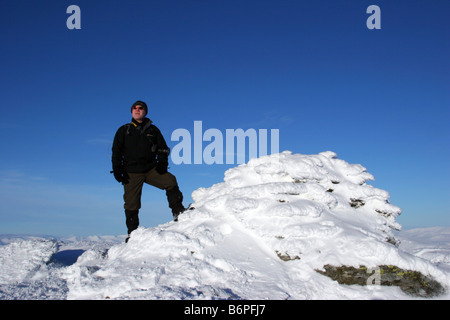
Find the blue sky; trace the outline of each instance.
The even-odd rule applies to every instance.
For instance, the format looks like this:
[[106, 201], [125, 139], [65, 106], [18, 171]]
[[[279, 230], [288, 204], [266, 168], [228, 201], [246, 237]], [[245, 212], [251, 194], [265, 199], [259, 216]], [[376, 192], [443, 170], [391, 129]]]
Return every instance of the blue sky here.
[[[449, 160], [450, 52], [448, 15], [449, 1], [354, 1], [346, 0], [288, 1], [257, 0], [127, 1], [44, 1], [0, 0], [0, 85], [0, 148], [0, 233], [48, 234], [57, 236], [123, 234], [125, 230], [121, 187], [110, 174], [111, 143], [116, 130], [131, 119], [130, 106], [135, 100], [145, 100], [149, 106], [149, 116], [162, 131], [170, 147], [177, 145], [170, 138], [174, 130], [184, 128], [193, 133], [194, 121], [202, 121], [203, 129], [280, 129], [280, 149], [310, 155], [331, 149], [347, 162], [362, 164], [377, 180], [370, 184], [390, 192], [391, 202], [404, 210], [398, 221], [405, 227], [449, 226]], [[189, 204], [191, 191], [223, 181], [223, 173], [230, 165], [170, 165]], [[171, 220], [164, 192], [148, 186], [143, 191], [141, 225], [152, 226]], [[81, 8], [81, 30], [68, 30], [66, 8], [73, 3]], [[368, 30], [366, 8], [373, 3], [381, 8], [381, 30]]]

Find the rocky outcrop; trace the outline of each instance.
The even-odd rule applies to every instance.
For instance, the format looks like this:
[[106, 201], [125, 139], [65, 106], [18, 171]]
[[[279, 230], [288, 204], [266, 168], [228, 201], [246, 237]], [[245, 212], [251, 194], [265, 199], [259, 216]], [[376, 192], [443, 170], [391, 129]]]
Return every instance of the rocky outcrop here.
[[347, 285], [363, 285], [398, 286], [404, 292], [412, 296], [428, 298], [440, 295], [444, 293], [444, 289], [442, 285], [431, 277], [423, 275], [420, 271], [407, 270], [391, 265], [382, 265], [372, 268], [368, 268], [364, 265], [357, 268], [350, 266], [339, 266], [325, 265], [322, 270], [315, 270], [319, 273], [329, 277], [340, 284]]

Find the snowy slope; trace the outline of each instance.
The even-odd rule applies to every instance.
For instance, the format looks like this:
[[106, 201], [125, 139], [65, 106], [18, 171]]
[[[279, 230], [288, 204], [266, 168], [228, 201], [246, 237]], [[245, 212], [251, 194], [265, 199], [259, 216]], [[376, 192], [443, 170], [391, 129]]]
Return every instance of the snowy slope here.
[[[52, 297], [67, 299], [413, 299], [397, 287], [342, 285], [318, 273], [326, 264], [374, 267], [378, 265], [393, 265], [409, 270], [415, 270], [431, 276], [447, 289], [450, 284], [448, 248], [442, 244], [439, 261], [431, 261], [424, 251], [414, 251], [421, 245], [410, 243], [403, 247], [396, 238], [401, 227], [395, 220], [402, 210], [389, 202], [389, 194], [366, 183], [374, 178], [360, 165], [353, 165], [337, 158], [336, 153], [326, 152], [316, 155], [284, 153], [259, 158], [225, 172], [224, 182], [194, 191], [193, 195], [195, 209], [181, 215], [178, 222], [171, 222], [152, 228], [141, 227], [133, 233], [128, 243], [112, 241], [109, 246], [85, 244], [85, 252], [70, 266], [54, 268], [43, 263], [25, 268], [21, 276], [7, 276], [10, 266], [2, 264], [0, 290], [4, 298], [11, 298], [14, 285], [30, 276], [46, 279], [47, 286], [54, 281], [61, 281], [65, 286]], [[45, 239], [46, 246], [36, 260], [45, 261], [55, 252], [54, 241]], [[13, 243], [0, 248], [0, 256], [14, 256], [6, 252]], [[18, 260], [29, 255], [17, 250]], [[448, 291], [437, 299], [450, 298]]]
[[401, 238], [400, 248], [417, 256], [430, 261], [437, 265], [446, 266], [450, 266], [450, 228], [440, 227], [434, 227], [432, 228], [426, 228], [407, 230], [398, 234]]

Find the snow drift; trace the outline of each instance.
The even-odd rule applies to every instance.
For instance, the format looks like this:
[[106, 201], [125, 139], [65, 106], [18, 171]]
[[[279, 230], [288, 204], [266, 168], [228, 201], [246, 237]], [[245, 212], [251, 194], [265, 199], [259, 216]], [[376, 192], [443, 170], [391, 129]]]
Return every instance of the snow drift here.
[[[395, 220], [402, 210], [389, 202], [389, 193], [366, 184], [375, 178], [361, 165], [351, 164], [337, 158], [334, 152], [326, 152], [315, 155], [284, 153], [261, 157], [225, 172], [224, 182], [193, 191], [194, 208], [181, 215], [178, 222], [171, 222], [152, 228], [139, 228], [133, 232], [128, 243], [113, 244], [108, 251], [98, 248], [87, 249], [74, 264], [55, 271], [58, 279], [64, 279], [67, 299], [412, 299], [398, 287], [343, 285], [321, 274], [327, 266], [348, 266], [358, 268], [362, 265], [369, 270], [382, 265], [417, 271], [436, 280], [446, 289], [450, 283], [449, 264], [439, 264], [399, 249], [394, 231], [402, 228]], [[440, 298], [448, 298], [448, 293], [444, 293]]]

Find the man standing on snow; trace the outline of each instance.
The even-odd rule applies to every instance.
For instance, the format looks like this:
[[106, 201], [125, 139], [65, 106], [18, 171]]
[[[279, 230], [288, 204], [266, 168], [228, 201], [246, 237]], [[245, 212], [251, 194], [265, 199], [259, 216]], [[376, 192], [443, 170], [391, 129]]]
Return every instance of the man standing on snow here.
[[168, 165], [168, 156], [170, 151], [159, 129], [154, 125], [150, 119], [146, 117], [148, 110], [147, 104], [141, 101], [137, 101], [131, 106], [132, 119], [131, 123], [126, 124], [119, 128], [115, 135], [112, 150], [112, 163], [114, 176], [116, 180], [124, 185], [124, 204], [126, 220], [126, 225], [128, 229], [128, 241], [130, 233], [138, 227], [139, 223], [138, 213], [141, 206], [141, 195], [144, 182], [145, 183], [166, 191], [167, 199], [175, 221], [178, 221], [178, 215], [186, 210], [182, 204], [183, 196], [178, 186], [175, 176], [167, 171]]

